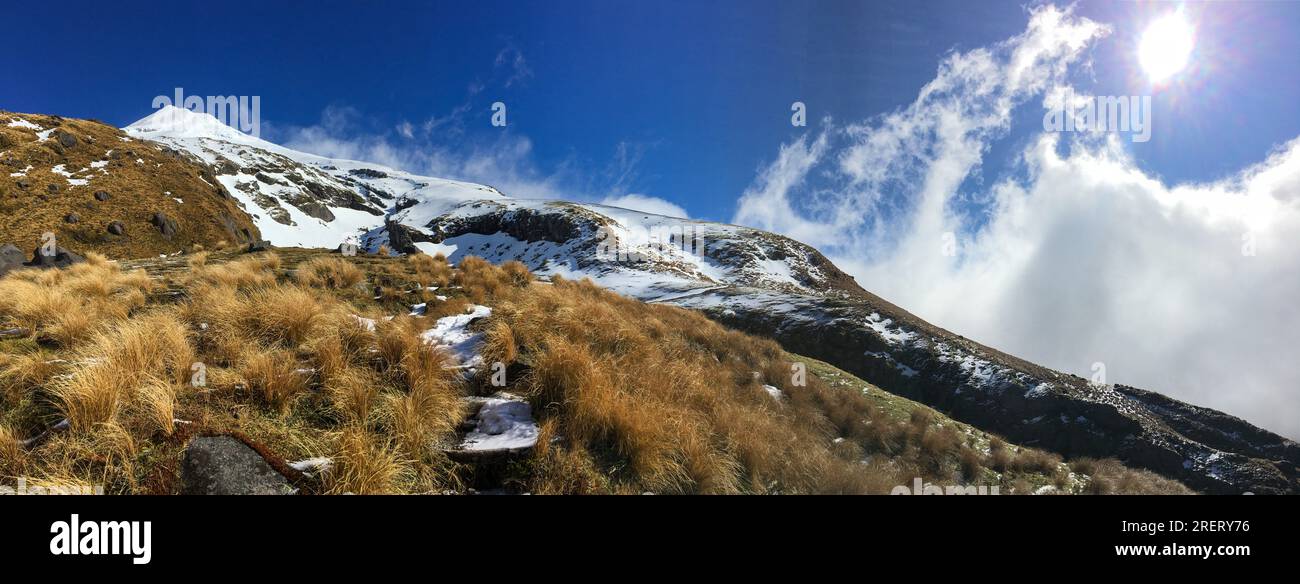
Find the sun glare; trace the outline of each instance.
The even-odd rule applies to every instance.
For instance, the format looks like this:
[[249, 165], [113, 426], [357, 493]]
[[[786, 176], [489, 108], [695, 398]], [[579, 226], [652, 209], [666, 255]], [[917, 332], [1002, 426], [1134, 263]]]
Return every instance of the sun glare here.
[[1163, 16], [1152, 22], [1146, 29], [1141, 38], [1138, 53], [1139, 63], [1149, 79], [1154, 85], [1165, 81], [1183, 69], [1188, 63], [1193, 46], [1193, 31], [1181, 9]]

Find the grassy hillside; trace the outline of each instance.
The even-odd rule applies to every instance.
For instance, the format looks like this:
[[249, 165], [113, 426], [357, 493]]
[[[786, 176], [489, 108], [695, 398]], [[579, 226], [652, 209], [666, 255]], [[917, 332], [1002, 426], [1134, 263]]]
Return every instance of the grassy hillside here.
[[[117, 128], [95, 121], [0, 111], [0, 244], [11, 243], [29, 253], [42, 244], [42, 233], [53, 232], [59, 245], [78, 252], [95, 251], [110, 257], [153, 257], [191, 249], [196, 245], [208, 247], [240, 243], [261, 237], [245, 212], [223, 191], [205, 167], [180, 154], [153, 143], [131, 139]], [[118, 224], [121, 233], [109, 232], [112, 225]]]
[[[519, 263], [495, 267], [473, 257], [452, 268], [441, 257], [347, 257], [303, 250], [279, 250], [276, 254], [201, 253], [179, 258], [112, 263], [98, 257], [64, 271], [19, 271], [0, 281], [0, 329], [22, 329], [0, 341], [0, 481], [24, 477], [48, 484], [101, 483], [112, 493], [175, 493], [184, 445], [195, 434], [233, 434], [250, 443], [306, 493], [458, 493], [486, 483], [511, 491], [545, 493], [886, 493], [917, 478], [936, 484], [998, 486], [1002, 493], [1187, 492], [1179, 484], [1108, 461], [1069, 461], [1006, 442], [878, 389], [828, 365], [785, 352], [773, 342], [729, 330], [692, 311], [629, 300], [585, 282], [537, 282]], [[506, 390], [530, 401], [542, 435], [535, 449], [490, 468], [448, 456], [469, 408], [465, 396], [496, 393], [488, 366], [466, 379], [447, 353], [424, 342], [420, 335], [444, 316], [463, 315], [472, 304], [492, 307], [491, 316], [476, 323], [484, 362], [504, 364]], [[285, 461], [330, 457], [330, 470], [309, 476], [287, 467]], [[206, 384], [193, 384], [193, 363], [205, 365]], [[418, 303], [426, 304], [422, 315], [409, 315]]]

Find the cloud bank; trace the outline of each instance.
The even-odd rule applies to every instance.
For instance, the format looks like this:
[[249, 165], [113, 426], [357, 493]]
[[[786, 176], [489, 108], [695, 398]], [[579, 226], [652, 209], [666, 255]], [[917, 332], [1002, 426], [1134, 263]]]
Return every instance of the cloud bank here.
[[1168, 184], [1135, 164], [1118, 135], [1042, 134], [1031, 136], [1008, 176], [986, 187], [974, 181], [993, 142], [1008, 135], [1014, 109], [1022, 105], [1049, 104], [1066, 90], [1068, 70], [1087, 64], [1088, 48], [1108, 36], [1108, 27], [1054, 6], [1032, 9], [1025, 32], [995, 46], [949, 54], [912, 104], [888, 115], [849, 125], [822, 124], [827, 129], [785, 143], [740, 199], [733, 222], [780, 232], [817, 246], [868, 289], [941, 326], [1041, 364], [1090, 377], [1094, 363], [1104, 363], [1108, 382], [1134, 385], [1221, 410], [1296, 439], [1300, 431], [1300, 371], [1294, 356], [1300, 341], [1300, 245], [1300, 138], [1278, 147], [1268, 158], [1225, 180], [1209, 184]]

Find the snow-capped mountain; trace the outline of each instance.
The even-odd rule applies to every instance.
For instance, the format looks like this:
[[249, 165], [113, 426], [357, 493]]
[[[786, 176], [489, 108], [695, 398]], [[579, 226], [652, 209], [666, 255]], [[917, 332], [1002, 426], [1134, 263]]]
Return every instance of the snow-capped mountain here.
[[167, 107], [125, 129], [129, 134], [193, 155], [246, 210], [266, 240], [278, 246], [334, 247], [353, 239], [373, 251], [383, 244], [396, 251], [444, 252], [452, 261], [471, 254], [496, 262], [519, 260], [541, 276], [587, 277], [608, 289], [649, 302], [663, 302], [700, 310], [729, 325], [774, 338], [790, 350], [830, 362], [886, 390], [926, 403], [957, 418], [1021, 443], [1074, 456], [1113, 456], [1182, 481], [1198, 490], [1217, 493], [1296, 493], [1300, 448], [1293, 442], [1223, 413], [1194, 406], [1135, 388], [1093, 385], [1080, 378], [1043, 368], [945, 331], [864, 290], [815, 249], [779, 235], [739, 226], [672, 218], [612, 207], [572, 202], [515, 199], [487, 186], [417, 175], [365, 162], [330, 159], [291, 150], [241, 133], [204, 114]]
[[[228, 127], [209, 115], [168, 106], [124, 129], [132, 137], [152, 140], [195, 156], [248, 212], [266, 240], [277, 246], [335, 247], [346, 241], [357, 241], [372, 252], [384, 244], [394, 251], [444, 252], [452, 261], [471, 253], [493, 261], [520, 260], [542, 276], [588, 277], [611, 289], [647, 300], [665, 299], [726, 285], [746, 285], [795, 292], [821, 294], [840, 289], [860, 291], [851, 279], [813, 249], [783, 237], [744, 227], [679, 219], [605, 206], [557, 201], [512, 199], [489, 186], [417, 175], [370, 163], [326, 158], [285, 148]], [[643, 261], [618, 261], [619, 250]], [[607, 242], [605, 252], [590, 243]], [[602, 261], [606, 250], [616, 261]]]

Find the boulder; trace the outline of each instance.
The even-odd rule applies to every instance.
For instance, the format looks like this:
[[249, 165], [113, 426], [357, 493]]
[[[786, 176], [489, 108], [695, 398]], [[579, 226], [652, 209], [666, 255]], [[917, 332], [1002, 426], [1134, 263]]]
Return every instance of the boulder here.
[[93, 196], [97, 200], [102, 202], [107, 201], [111, 198], [109, 193], [101, 190], [102, 191], [96, 191]]
[[32, 254], [32, 259], [25, 265], [44, 269], [55, 268], [65, 268], [71, 265], [85, 261], [84, 257], [60, 247], [56, 247], [52, 256], [44, 254], [42, 248], [35, 249]]
[[56, 184], [51, 184], [47, 186], [48, 192], [52, 194], [56, 194], [60, 192], [60, 186]]
[[10, 271], [24, 266], [25, 261], [25, 256], [21, 250], [12, 244], [4, 244], [0, 249], [0, 277], [2, 277]]
[[25, 178], [21, 178], [16, 181], [17, 186], [21, 189], [25, 190], [29, 189], [31, 184], [29, 180]]
[[71, 224], [75, 224], [79, 222], [80, 218], [79, 214], [75, 213], [70, 213], [64, 216], [64, 222]]
[[240, 440], [230, 436], [209, 436], [194, 438], [185, 450], [181, 466], [181, 493], [189, 495], [276, 495], [293, 494], [295, 489], [286, 477], [275, 471], [259, 453]]
[[76, 146], [78, 142], [76, 137], [70, 133], [61, 130], [55, 132], [55, 136], [60, 146], [67, 148], [71, 148]]
[[179, 229], [176, 221], [165, 214], [160, 212], [155, 212], [149, 221], [157, 228], [163, 236], [169, 239], [175, 235]]
[[121, 222], [115, 221], [107, 225], [107, 230], [110, 234], [120, 236], [124, 235], [125, 231], [125, 227]]
[[271, 249], [271, 245], [269, 241], [263, 240], [258, 240], [249, 243], [246, 250], [247, 253], [265, 252]]

